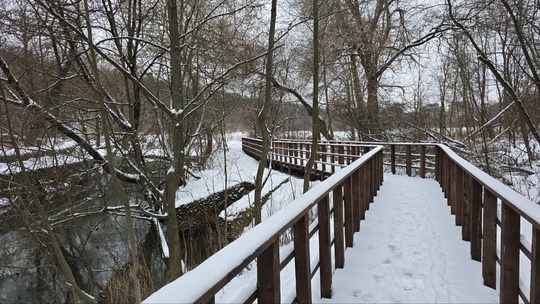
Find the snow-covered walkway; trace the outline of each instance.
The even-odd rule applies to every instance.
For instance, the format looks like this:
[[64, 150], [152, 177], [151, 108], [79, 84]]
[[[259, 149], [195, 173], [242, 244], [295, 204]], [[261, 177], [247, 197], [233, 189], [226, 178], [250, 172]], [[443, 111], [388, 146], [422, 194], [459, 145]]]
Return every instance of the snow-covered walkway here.
[[460, 227], [454, 226], [454, 219], [438, 184], [433, 180], [386, 174], [384, 178], [384, 183], [366, 215], [366, 220], [361, 222], [361, 232], [355, 234], [355, 246], [346, 250], [345, 268], [336, 270], [333, 277], [333, 299], [319, 299], [318, 286], [314, 286], [313, 302], [334, 303], [451, 303], [461, 302], [472, 303], [495, 303], [499, 300], [497, 291], [484, 286], [481, 277], [481, 264], [470, 259], [469, 250], [469, 243], [461, 240]]

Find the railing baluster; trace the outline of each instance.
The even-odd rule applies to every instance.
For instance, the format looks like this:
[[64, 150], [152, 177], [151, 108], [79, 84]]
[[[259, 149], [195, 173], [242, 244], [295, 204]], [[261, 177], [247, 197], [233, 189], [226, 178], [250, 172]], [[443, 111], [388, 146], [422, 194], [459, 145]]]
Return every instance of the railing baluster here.
[[482, 187], [480, 183], [474, 179], [471, 178], [472, 183], [471, 198], [470, 202], [471, 210], [471, 241], [470, 248], [471, 258], [477, 261], [481, 261], [482, 247], [481, 235], [482, 219], [481, 213], [482, 211]]
[[312, 292], [311, 291], [311, 268], [309, 232], [309, 217], [307, 213], [293, 226], [294, 240], [295, 271], [296, 289], [296, 299], [298, 303], [311, 303]]
[[345, 223], [345, 243], [347, 247], [353, 247], [354, 219], [353, 215], [352, 196], [352, 189], [351, 184], [352, 180], [350, 177], [345, 180], [344, 187], [344, 201]]
[[411, 149], [411, 145], [406, 145], [406, 174], [409, 176], [413, 175], [412, 174], [412, 162]]
[[360, 230], [361, 208], [361, 203], [359, 189], [360, 189], [359, 180], [359, 171], [357, 170], [351, 175], [352, 181], [352, 195], [353, 209], [354, 231], [359, 232]]
[[426, 146], [421, 146], [420, 149], [421, 150], [420, 155], [420, 171], [419, 173], [421, 178], [425, 178], [426, 168]]
[[390, 145], [391, 161], [391, 172], [392, 174], [396, 174], [396, 150], [395, 145]]
[[344, 250], [343, 217], [343, 187], [340, 183], [333, 191], [333, 198], [334, 220], [334, 242], [335, 258], [335, 262], [336, 268], [344, 268]]
[[462, 239], [466, 241], [471, 241], [471, 231], [472, 227], [471, 214], [472, 210], [471, 209], [471, 190], [472, 192], [471, 177], [467, 174], [463, 174], [462, 185]]
[[482, 273], [484, 285], [496, 289], [496, 252], [497, 230], [496, 231], [497, 223], [497, 197], [486, 188], [484, 188], [483, 211], [484, 216], [482, 238], [483, 239], [482, 246]]
[[365, 166], [361, 166], [359, 169], [359, 182], [360, 190], [359, 188], [360, 194], [359, 192], [361, 208], [360, 220], [364, 220], [366, 212], [369, 208], [369, 204], [368, 191], [366, 187], [366, 173]]
[[[463, 204], [464, 199], [463, 182], [466, 178], [464, 173], [462, 169], [458, 166], [454, 164], [453, 169], [453, 177], [454, 181], [453, 182], [454, 188], [452, 196], [455, 215], [455, 223], [458, 227], [463, 225], [464, 211], [464, 202]], [[463, 226], [462, 228], [462, 235], [463, 233]]]
[[518, 303], [519, 295], [519, 264], [520, 242], [520, 216], [509, 206], [503, 201], [502, 206], [501, 239], [501, 278], [500, 303]]
[[530, 303], [540, 303], [540, 232], [537, 228], [533, 226], [532, 239], [531, 274], [530, 289]]
[[280, 303], [280, 272], [279, 249], [279, 241], [276, 240], [265, 250], [257, 257], [257, 283], [258, 303]]
[[318, 231], [319, 239], [319, 259], [320, 267], [319, 271], [320, 275], [320, 287], [321, 297], [326, 298], [331, 298], [332, 292], [332, 272], [331, 251], [330, 230], [329, 201], [328, 196], [326, 196], [318, 203], [318, 207], [319, 233]]

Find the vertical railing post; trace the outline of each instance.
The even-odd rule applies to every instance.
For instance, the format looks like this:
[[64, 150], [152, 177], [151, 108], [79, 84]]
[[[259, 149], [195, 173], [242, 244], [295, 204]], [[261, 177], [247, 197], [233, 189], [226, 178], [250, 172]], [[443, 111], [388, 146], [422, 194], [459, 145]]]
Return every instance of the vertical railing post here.
[[335, 258], [335, 262], [336, 268], [344, 268], [344, 242], [343, 225], [344, 221], [343, 216], [343, 188], [342, 184], [338, 184], [333, 190], [333, 197], [334, 219], [334, 242]]
[[533, 226], [532, 238], [531, 259], [531, 279], [530, 284], [531, 288], [530, 293], [530, 303], [540, 303], [540, 230]]
[[451, 206], [451, 202], [450, 204], [451, 198], [451, 182], [452, 178], [451, 173], [451, 167], [452, 163], [448, 156], [444, 153], [444, 169], [443, 174], [445, 177], [444, 190], [445, 188], [445, 196], [448, 200], [448, 205]]
[[497, 221], [497, 197], [486, 188], [484, 188], [483, 209], [483, 213], [484, 217], [483, 221], [482, 242], [482, 273], [484, 284], [485, 285], [494, 289], [496, 288], [496, 261]]
[[367, 185], [366, 180], [367, 180], [366, 175], [366, 167], [367, 166], [363, 165], [359, 168], [359, 172], [360, 200], [361, 207], [362, 213], [361, 211], [360, 219], [364, 221], [365, 217], [366, 210], [369, 210], [369, 201]]
[[520, 242], [520, 216], [507, 203], [503, 201], [502, 206], [501, 237], [501, 278], [500, 303], [518, 303], [519, 295], [519, 264]]
[[462, 199], [462, 239], [466, 241], [470, 241], [471, 239], [472, 220], [471, 219], [472, 207], [471, 209], [472, 186], [472, 178], [469, 174], [464, 173], [462, 181], [463, 192]]
[[448, 174], [450, 174], [449, 182], [448, 201], [449, 206], [450, 204], [451, 213], [452, 215], [456, 215], [455, 204], [455, 198], [456, 180], [457, 180], [455, 168], [456, 164], [447, 157], [448, 161], [447, 160], [448, 166]]
[[420, 145], [420, 169], [419, 173], [421, 178], [425, 178], [426, 168], [426, 146], [422, 145], [421, 147]]
[[279, 240], [276, 240], [257, 257], [257, 285], [258, 303], [280, 303], [280, 271], [279, 248]]
[[482, 235], [481, 237], [482, 218], [481, 214], [482, 210], [482, 186], [479, 182], [472, 178], [471, 179], [472, 185], [470, 202], [471, 216], [471, 241], [470, 248], [471, 258], [477, 261], [481, 261], [482, 248], [481, 241]]
[[396, 174], [396, 148], [394, 144], [392, 144], [390, 145], [390, 149], [391, 167], [391, 172], [392, 174]]
[[410, 176], [412, 175], [412, 160], [411, 145], [406, 145], [406, 173], [409, 177]]
[[359, 178], [359, 170], [357, 170], [353, 172], [351, 176], [352, 180], [352, 193], [353, 209], [354, 217], [353, 215], [354, 225], [354, 231], [358, 232], [360, 230], [361, 208], [361, 203], [359, 189], [360, 189]]
[[384, 155], [382, 149], [379, 153], [379, 164], [378, 168], [379, 174], [379, 181], [381, 187], [384, 181]]
[[331, 172], [332, 174], [335, 173], [335, 155], [334, 155], [336, 151], [335, 146], [334, 144], [331, 144], [330, 149], [331, 153], [330, 158], [331, 168]]
[[311, 264], [309, 244], [310, 244], [309, 237], [309, 217], [307, 213], [297, 222], [293, 225], [294, 241], [295, 271], [296, 291], [298, 303], [312, 303], [311, 280]]
[[354, 221], [353, 213], [352, 196], [352, 189], [351, 184], [352, 180], [350, 177], [345, 180], [344, 185], [344, 201], [345, 223], [345, 243], [347, 247], [353, 247]]
[[439, 182], [440, 186], [441, 184], [441, 176], [440, 172], [441, 168], [441, 150], [439, 146], [435, 145], [433, 148], [435, 152], [435, 170], [434, 177], [435, 175], [435, 180]]
[[455, 216], [455, 223], [458, 227], [463, 225], [463, 210], [464, 206], [463, 202], [464, 198], [463, 185], [463, 181], [466, 175], [463, 171], [458, 165], [454, 163], [453, 170], [454, 187], [453, 196], [452, 194]]
[[338, 155], [339, 153], [338, 159], [338, 163], [341, 165], [345, 164], [344, 163], [344, 147], [341, 143], [338, 147]]
[[318, 211], [319, 229], [318, 233], [319, 239], [319, 261], [320, 267], [319, 271], [320, 275], [320, 293], [322, 298], [331, 298], [332, 292], [332, 270], [331, 251], [330, 228], [330, 223], [329, 200], [327, 195], [319, 201], [317, 211]]

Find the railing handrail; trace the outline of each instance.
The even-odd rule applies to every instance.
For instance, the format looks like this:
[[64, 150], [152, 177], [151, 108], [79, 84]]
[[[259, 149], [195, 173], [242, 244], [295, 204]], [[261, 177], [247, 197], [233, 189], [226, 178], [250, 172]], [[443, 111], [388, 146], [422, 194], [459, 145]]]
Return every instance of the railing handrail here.
[[[254, 227], [226, 246], [185, 275], [166, 285], [144, 301], [150, 303], [165, 303], [171, 301], [168, 297], [171, 293], [175, 294], [174, 302], [181, 303], [207, 302], [212, 300], [214, 295], [254, 260], [283, 234], [286, 230], [290, 228], [320, 201], [352, 175], [357, 170], [382, 151], [382, 146], [377, 146], [372, 149], [348, 166], [338, 171], [280, 210], [260, 224]], [[189, 292], [177, 292], [181, 289]]]
[[536, 228], [540, 230], [540, 206], [509, 187], [480, 169], [461, 157], [447, 146], [443, 144], [436, 145], [443, 150], [451, 159], [455, 161], [458, 166], [468, 173], [485, 188], [502, 200], [523, 217]]

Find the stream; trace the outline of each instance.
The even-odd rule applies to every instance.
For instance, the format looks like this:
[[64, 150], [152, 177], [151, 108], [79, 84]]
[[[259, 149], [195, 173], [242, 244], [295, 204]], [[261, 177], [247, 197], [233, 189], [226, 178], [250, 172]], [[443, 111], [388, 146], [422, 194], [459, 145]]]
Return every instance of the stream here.
[[[122, 214], [99, 213], [66, 221], [56, 221], [54, 229], [61, 244], [63, 252], [74, 274], [76, 280], [83, 290], [96, 297], [100, 303], [129, 303], [132, 292], [129, 278], [131, 265], [125, 218]], [[50, 258], [47, 235], [35, 227], [38, 216], [3, 211], [0, 215], [0, 260], [0, 303], [71, 303], [77, 301], [62, 280], [62, 276], [56, 269], [55, 260]], [[227, 243], [236, 237], [235, 232], [243, 229], [234, 229], [234, 223], [230, 223], [231, 227], [226, 238], [222, 236], [224, 221], [217, 216], [226, 205], [231, 204], [251, 191], [255, 186], [250, 183], [241, 183], [228, 189], [177, 209], [177, 215], [181, 222], [181, 242], [186, 270], [193, 268]], [[71, 184], [59, 193], [43, 194], [48, 203], [47, 207], [54, 208], [55, 214], [63, 212], [70, 213], [98, 209], [105, 202], [111, 206], [119, 204], [119, 196], [109, 189], [107, 178], [94, 177], [85, 179], [84, 185]], [[150, 294], [165, 283], [166, 267], [161, 254], [159, 239], [152, 221], [135, 218], [136, 231], [140, 246], [140, 261], [143, 269], [140, 275], [143, 287], [143, 296]], [[132, 203], [136, 203], [140, 198], [136, 189], [129, 192]]]

